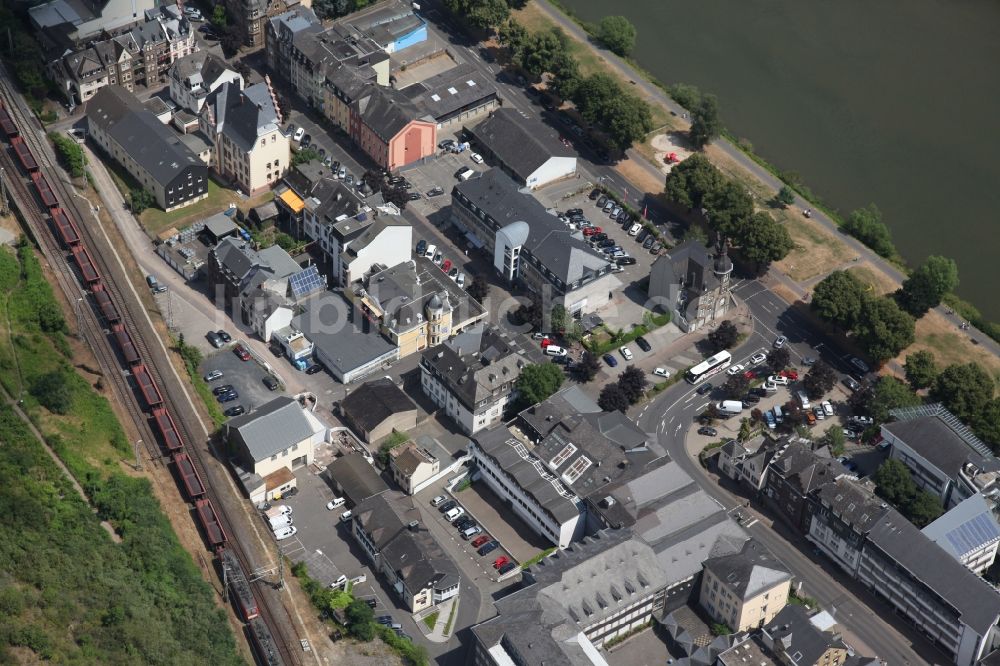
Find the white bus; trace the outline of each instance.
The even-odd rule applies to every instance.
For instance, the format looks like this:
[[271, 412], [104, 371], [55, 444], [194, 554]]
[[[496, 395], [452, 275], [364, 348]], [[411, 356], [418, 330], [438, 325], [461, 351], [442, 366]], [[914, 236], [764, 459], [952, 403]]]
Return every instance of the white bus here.
[[687, 372], [685, 377], [688, 382], [692, 384], [696, 384], [713, 375], [729, 367], [732, 359], [731, 354], [727, 351], [721, 351], [700, 363]]

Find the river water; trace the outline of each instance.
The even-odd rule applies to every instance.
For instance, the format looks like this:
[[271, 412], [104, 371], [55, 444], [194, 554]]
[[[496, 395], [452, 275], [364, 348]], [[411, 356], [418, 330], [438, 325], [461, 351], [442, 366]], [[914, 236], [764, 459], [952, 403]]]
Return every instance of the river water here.
[[[1000, 321], [1000, 301], [994, 292], [1000, 271], [1000, 8], [996, 0], [632, 0], [614, 4], [614, 12], [626, 15], [639, 30], [634, 58], [663, 83], [687, 82], [718, 96], [726, 127], [752, 143], [756, 151], [780, 169], [795, 171], [808, 186], [842, 214], [872, 202], [877, 203], [901, 253], [913, 266], [932, 253], [957, 259], [962, 282], [958, 291], [994, 321]], [[597, 22], [609, 9], [606, 0], [561, 0], [583, 20]]]

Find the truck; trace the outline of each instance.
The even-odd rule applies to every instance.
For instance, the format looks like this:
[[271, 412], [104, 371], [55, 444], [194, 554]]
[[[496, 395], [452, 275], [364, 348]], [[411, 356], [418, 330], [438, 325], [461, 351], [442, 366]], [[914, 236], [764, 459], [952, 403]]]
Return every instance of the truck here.
[[277, 530], [281, 528], [291, 526], [293, 522], [292, 518], [288, 515], [282, 515], [267, 519], [272, 530]]

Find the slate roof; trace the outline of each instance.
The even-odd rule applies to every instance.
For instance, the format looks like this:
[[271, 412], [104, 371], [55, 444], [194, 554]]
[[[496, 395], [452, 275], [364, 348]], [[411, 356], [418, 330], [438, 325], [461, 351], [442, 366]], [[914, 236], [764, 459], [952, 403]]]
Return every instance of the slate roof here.
[[229, 436], [236, 432], [254, 461], [259, 462], [311, 436], [324, 429], [320, 423], [311, 421], [297, 400], [288, 396], [280, 396], [248, 413], [231, 419], [225, 424]]
[[422, 354], [424, 364], [433, 369], [435, 375], [456, 398], [470, 411], [474, 411], [479, 402], [488, 399], [505, 384], [512, 385], [518, 378], [522, 368], [529, 362], [500, 330], [491, 326], [480, 325], [466, 330], [444, 343], [426, 350]]
[[420, 524], [413, 529], [409, 528], [411, 521], [421, 521], [421, 514], [414, 506], [411, 499], [394, 490], [367, 498], [354, 508], [355, 519], [364, 531], [371, 536], [374, 544], [387, 564], [403, 579], [408, 589], [414, 594], [429, 587], [444, 589], [460, 582], [459, 570], [427, 529]]
[[308, 298], [302, 305], [303, 311], [293, 319], [292, 325], [323, 351], [324, 363], [332, 363], [335, 367], [330, 369], [343, 373], [348, 373], [377, 359], [392, 355], [398, 349], [367, 324], [365, 317], [357, 317], [354, 322], [346, 322], [343, 318], [349, 308], [342, 297], [330, 291], [324, 291]]
[[249, 153], [256, 146], [258, 138], [278, 130], [280, 120], [267, 84], [262, 82], [248, 87], [241, 91], [239, 84], [225, 83], [212, 94], [207, 103], [212, 109], [216, 125], [224, 135], [228, 136], [244, 153]]
[[[661, 274], [665, 272], [668, 278], [665, 283], [674, 284], [683, 283], [688, 290], [697, 293], [718, 289], [719, 281], [713, 270], [714, 262], [711, 249], [698, 240], [689, 240], [681, 243], [656, 259], [651, 268], [651, 274]], [[650, 284], [661, 282], [663, 277], [651, 276]]]
[[403, 94], [399, 91], [383, 87], [373, 83], [367, 83], [364, 91], [352, 104], [364, 123], [368, 127], [385, 142], [389, 142], [412, 121], [422, 119], [425, 114]]
[[470, 63], [462, 63], [451, 69], [409, 86], [402, 91], [420, 108], [440, 122], [448, 119], [464, 109], [477, 107], [490, 99], [499, 97], [499, 92], [495, 83], [488, 78]]
[[964, 464], [969, 461], [976, 462], [980, 468], [996, 463], [987, 446], [973, 434], [940, 404], [932, 404], [916, 410], [894, 410], [890, 413], [896, 420], [881, 427], [900, 440], [951, 479], [957, 479]]
[[431, 464], [435, 461], [426, 450], [420, 449], [412, 440], [390, 450], [391, 464], [407, 477], [411, 476], [422, 464]]
[[375, 469], [360, 453], [353, 452], [335, 459], [327, 466], [326, 474], [336, 481], [350, 500], [360, 506], [363, 502], [388, 490], [388, 486]]
[[705, 560], [704, 569], [710, 571], [740, 599], [747, 601], [791, 579], [792, 575], [782, 563], [761, 543], [751, 538], [743, 546], [741, 552]]
[[807, 612], [803, 606], [788, 604], [763, 628], [763, 632], [770, 636], [776, 644], [780, 644], [782, 652], [789, 657], [799, 656], [793, 660], [795, 664], [817, 664], [828, 649], [846, 649], [846, 645], [837, 635], [820, 630], [811, 623]]
[[347, 415], [349, 419], [367, 431], [371, 431], [394, 414], [416, 410], [416, 406], [410, 398], [389, 379], [381, 378], [363, 384], [350, 392], [341, 402], [341, 407]]
[[[617, 613], [627, 605], [664, 587], [666, 582], [649, 547], [630, 536], [627, 531], [603, 531], [554, 554], [529, 570], [521, 588], [496, 601], [498, 616], [474, 626], [472, 632], [487, 649], [494, 648], [516, 656], [517, 663], [569, 666], [592, 663], [593, 647], [581, 645], [585, 628]], [[498, 663], [515, 663], [502, 658]]]
[[796, 487], [803, 496], [827, 483], [831, 483], [837, 478], [846, 474], [846, 471], [838, 461], [830, 458], [825, 447], [814, 451], [810, 449], [809, 444], [799, 441], [790, 441], [786, 449], [771, 462], [770, 472], [777, 474]]
[[489, 117], [468, 131], [475, 137], [478, 142], [486, 147], [509, 169], [523, 182], [553, 157], [576, 157], [575, 152], [560, 141], [558, 133], [537, 119], [523, 117], [516, 109], [504, 107], [494, 110]]
[[94, 122], [99, 126], [158, 183], [165, 186], [174, 180], [184, 167], [197, 166], [207, 169], [199, 157], [182, 142], [178, 135], [159, 122], [155, 116], [144, 108], [135, 96], [118, 85], [102, 87], [87, 104], [88, 122]]
[[932, 541], [900, 514], [893, 509], [870, 530], [864, 548], [875, 547], [893, 559], [899, 567], [907, 571], [957, 611], [962, 621], [981, 635], [986, 635], [990, 627], [997, 623], [1000, 612], [1000, 592], [956, 560], [947, 552]]
[[858, 483], [846, 478], [842, 478], [820, 488], [816, 495], [819, 501], [833, 510], [839, 520], [849, 525], [860, 534], [864, 534], [886, 514], [891, 510], [886, 503]]
[[502, 228], [509, 224], [520, 221], [525, 222], [530, 230], [524, 249], [566, 285], [595, 275], [602, 270], [609, 270], [609, 262], [573, 233], [553, 215], [549, 214], [538, 200], [528, 194], [520, 192], [518, 186], [509, 176], [499, 169], [490, 169], [477, 178], [472, 178], [455, 186], [454, 191], [483, 211]]
[[1000, 528], [989, 501], [980, 494], [974, 494], [922, 529], [923, 534], [936, 543], [957, 560], [971, 554], [1000, 540]]

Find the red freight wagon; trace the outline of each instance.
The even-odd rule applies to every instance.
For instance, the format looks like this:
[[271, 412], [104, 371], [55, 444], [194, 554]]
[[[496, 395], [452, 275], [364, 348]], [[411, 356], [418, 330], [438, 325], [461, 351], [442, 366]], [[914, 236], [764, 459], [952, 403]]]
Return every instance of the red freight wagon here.
[[258, 606], [249, 584], [237, 558], [230, 550], [225, 550], [221, 559], [222, 565], [226, 570], [226, 579], [234, 594], [234, 598], [244, 621], [248, 622], [259, 616]]
[[263, 619], [257, 618], [249, 623], [247, 630], [250, 635], [252, 645], [260, 663], [266, 666], [280, 666], [284, 663], [278, 651], [269, 629]]
[[174, 452], [183, 449], [183, 442], [168, 411], [163, 406], [153, 410], [153, 414], [157, 428], [163, 439], [164, 444], [170, 452]]
[[59, 236], [66, 247], [70, 248], [80, 243], [80, 235], [75, 223], [66, 211], [60, 207], [56, 207], [51, 210], [52, 218]]
[[99, 274], [85, 246], [78, 245], [72, 248], [73, 257], [76, 262], [85, 283], [90, 284], [97, 282], [101, 279]]
[[198, 514], [199, 521], [204, 531], [206, 538], [211, 549], [216, 551], [224, 547], [227, 541], [225, 533], [218, 519], [211, 501], [207, 499], [200, 499], [195, 502], [196, 510]]
[[31, 173], [36, 172], [39, 167], [33, 155], [28, 147], [20, 137], [15, 137], [11, 139], [11, 144], [17, 156], [19, 161], [26, 172]]
[[119, 315], [108, 293], [104, 290], [103, 285], [96, 285], [93, 294], [102, 315], [109, 324], [113, 324], [119, 321]]
[[174, 462], [180, 475], [188, 495], [188, 499], [192, 501], [205, 494], [205, 487], [192, 462], [186, 453], [174, 453]]
[[41, 200], [46, 208], [53, 208], [58, 206], [59, 202], [43, 173], [36, 171], [30, 175]]
[[0, 105], [0, 128], [8, 138], [18, 137], [19, 131], [10, 114], [4, 106]]
[[119, 348], [126, 362], [130, 367], [135, 364], [142, 361], [129, 334], [125, 328], [119, 323], [112, 326], [112, 329]]
[[162, 398], [148, 370], [144, 365], [140, 363], [134, 367], [132, 371], [141, 392], [149, 408], [154, 408], [163, 403]]

